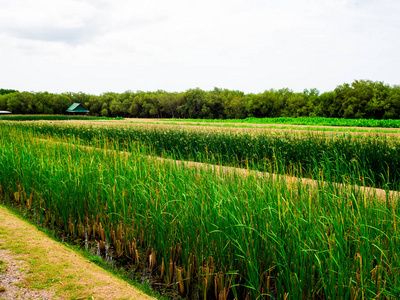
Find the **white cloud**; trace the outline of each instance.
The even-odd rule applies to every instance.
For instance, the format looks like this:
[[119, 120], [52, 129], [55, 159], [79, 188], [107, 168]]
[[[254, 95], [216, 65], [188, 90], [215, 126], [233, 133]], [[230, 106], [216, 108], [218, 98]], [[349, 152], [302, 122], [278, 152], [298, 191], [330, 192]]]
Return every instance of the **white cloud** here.
[[0, 72], [0, 81], [4, 88], [14, 88], [22, 90], [77, 91], [100, 93], [105, 91], [144, 90], [164, 89], [181, 91], [198, 86], [205, 89], [211, 89], [216, 86], [253, 92], [260, 92], [266, 89], [288, 87], [300, 92], [304, 88], [316, 87], [323, 91], [332, 90], [339, 84], [359, 79], [383, 80], [391, 84], [399, 84], [398, 70], [400, 63], [397, 52], [400, 43], [398, 39], [400, 2], [386, 0], [308, 0], [304, 1], [286, 0], [230, 0], [210, 1], [161, 0], [133, 1], [123, 0], [109, 1], [39, 0], [35, 1], [23, 0], [6, 1], [0, 0], [0, 68], [7, 71]]

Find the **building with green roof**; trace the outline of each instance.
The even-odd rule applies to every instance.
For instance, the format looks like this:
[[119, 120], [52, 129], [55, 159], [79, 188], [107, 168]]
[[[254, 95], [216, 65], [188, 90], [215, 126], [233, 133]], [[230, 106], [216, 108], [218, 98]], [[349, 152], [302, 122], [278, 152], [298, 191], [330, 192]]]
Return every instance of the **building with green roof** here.
[[88, 114], [89, 112], [89, 110], [80, 103], [73, 103], [66, 111], [67, 113], [74, 114]]

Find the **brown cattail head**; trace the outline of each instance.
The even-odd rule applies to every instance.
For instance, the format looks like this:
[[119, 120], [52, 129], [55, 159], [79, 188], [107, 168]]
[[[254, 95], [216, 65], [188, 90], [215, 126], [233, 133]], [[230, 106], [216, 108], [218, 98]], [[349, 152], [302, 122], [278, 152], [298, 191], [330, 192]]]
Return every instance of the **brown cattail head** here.
[[165, 269], [165, 267], [164, 258], [162, 258], [161, 271], [161, 278], [162, 280], [164, 275]]
[[139, 263], [140, 263], [138, 250], [135, 250], [136, 264], [139, 265]]
[[170, 283], [172, 281], [174, 272], [174, 264], [172, 259], [170, 259], [169, 268], [169, 282], [167, 283]]
[[117, 240], [116, 245], [117, 256], [120, 257], [122, 256], [123, 252], [122, 246], [122, 242], [119, 240]]
[[154, 250], [155, 249], [152, 249], [151, 254], [149, 256], [149, 266], [151, 270], [156, 266], [156, 254]]
[[102, 241], [105, 241], [105, 231], [103, 227], [102, 226], [101, 221], [99, 224], [99, 233]]
[[183, 269], [181, 268], [176, 268], [177, 272], [177, 278], [178, 282], [177, 283], [179, 287], [179, 290], [181, 294], [184, 294], [184, 285], [182, 273], [183, 273]]
[[30, 209], [32, 205], [33, 201], [33, 193], [31, 193], [29, 198], [27, 198], [27, 205], [28, 209]]
[[106, 245], [105, 241], [100, 240], [99, 243], [99, 249], [101, 250], [105, 250], [106, 246]]

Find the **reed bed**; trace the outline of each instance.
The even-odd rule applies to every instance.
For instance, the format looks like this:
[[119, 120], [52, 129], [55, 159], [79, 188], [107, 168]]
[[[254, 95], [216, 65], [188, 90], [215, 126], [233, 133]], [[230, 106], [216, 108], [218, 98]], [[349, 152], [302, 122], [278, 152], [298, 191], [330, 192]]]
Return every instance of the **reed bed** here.
[[304, 177], [329, 181], [342, 182], [387, 189], [395, 189], [399, 186], [400, 174], [400, 140], [378, 136], [373, 136], [361, 138], [338, 134], [330, 137], [323, 137], [312, 134], [273, 134], [254, 132], [228, 132], [217, 130], [191, 130], [179, 128], [171, 128], [167, 126], [151, 127], [123, 127], [91, 125], [45, 124], [21, 124], [15, 123], [7, 126], [17, 126], [26, 128], [40, 135], [66, 137], [73, 137], [87, 143], [98, 141], [108, 141], [108, 146], [117, 143], [122, 150], [127, 150], [132, 142], [139, 142], [148, 148], [152, 154], [171, 158], [246, 168], [267, 172], [282, 174], [292, 174], [298, 177]]
[[398, 299], [400, 295], [399, 205], [397, 199], [377, 200], [374, 195], [362, 193], [354, 186], [338, 190], [336, 185], [323, 184], [318, 188], [304, 184], [289, 185], [277, 177], [261, 178], [257, 176], [217, 172], [210, 168], [187, 168], [181, 165], [145, 157], [149, 150], [140, 143], [129, 143], [130, 156], [110, 149], [126, 149], [127, 145], [98, 136], [91, 140], [92, 146], [102, 149], [73, 147], [83, 141], [72, 135], [57, 136], [53, 134], [50, 142], [37, 139], [37, 133], [27, 127], [0, 125], [0, 200], [18, 206], [49, 226], [61, 227], [74, 237], [88, 236], [97, 241], [100, 248], [111, 245], [119, 256], [126, 259], [136, 268], [146, 268], [166, 285], [174, 288], [184, 297], [206, 299]]

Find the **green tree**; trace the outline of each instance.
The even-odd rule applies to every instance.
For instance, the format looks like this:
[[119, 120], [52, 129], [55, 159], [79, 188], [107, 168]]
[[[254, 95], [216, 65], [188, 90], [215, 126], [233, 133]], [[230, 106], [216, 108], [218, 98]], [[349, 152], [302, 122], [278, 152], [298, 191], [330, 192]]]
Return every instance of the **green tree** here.
[[291, 93], [287, 98], [285, 102], [286, 103], [284, 108], [282, 111], [282, 115], [286, 117], [295, 117], [308, 116], [307, 101], [306, 97], [301, 93]]
[[22, 114], [23, 112], [23, 107], [24, 105], [20, 96], [19, 98], [19, 93], [14, 93], [10, 94], [7, 94], [7, 110], [10, 111], [15, 114]]
[[383, 118], [386, 119], [399, 119], [400, 117], [400, 86], [396, 85], [392, 88], [391, 88], [385, 101], [384, 108], [383, 106], [384, 111]]
[[186, 91], [184, 95], [184, 104], [183, 108], [185, 111], [185, 117], [188, 118], [197, 118], [198, 114], [201, 109], [201, 103], [203, 102], [203, 98], [205, 98], [205, 92], [198, 88], [194, 89], [191, 89]]
[[14, 93], [18, 92], [17, 90], [7, 89], [0, 89], [0, 95], [4, 95], [12, 93]]
[[0, 97], [0, 110], [7, 110], [8, 106], [7, 108], [7, 98], [6, 94], [1, 94]]

